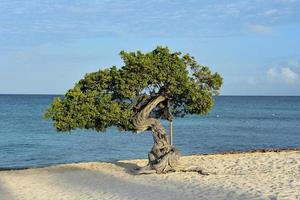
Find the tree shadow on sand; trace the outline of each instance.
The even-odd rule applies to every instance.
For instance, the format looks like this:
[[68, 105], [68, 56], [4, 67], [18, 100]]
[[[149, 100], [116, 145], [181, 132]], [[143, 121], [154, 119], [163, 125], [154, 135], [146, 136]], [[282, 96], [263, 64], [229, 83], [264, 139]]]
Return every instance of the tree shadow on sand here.
[[11, 193], [11, 190], [10, 192], [6, 186], [5, 188], [5, 186], [1, 181], [0, 179], [0, 199], [3, 200], [1, 199], [5, 200], [3, 199], [8, 200], [12, 200], [16, 198], [14, 196], [13, 193]]
[[128, 174], [133, 175], [137, 175], [137, 171], [142, 167], [138, 165], [133, 163], [129, 163], [117, 161], [113, 162], [108, 162], [122, 168], [126, 170], [124, 171]]

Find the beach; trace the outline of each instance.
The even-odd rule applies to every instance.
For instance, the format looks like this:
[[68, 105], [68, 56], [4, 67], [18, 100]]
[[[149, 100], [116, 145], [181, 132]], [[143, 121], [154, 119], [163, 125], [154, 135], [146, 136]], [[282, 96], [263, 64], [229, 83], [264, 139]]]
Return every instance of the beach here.
[[290, 151], [270, 152], [253, 152], [201, 155], [183, 156], [180, 161], [181, 165], [198, 168], [200, 168], [209, 175], [203, 175], [197, 172], [178, 172], [163, 174], [154, 174], [136, 175], [133, 170], [139, 166], [143, 166], [147, 164], [147, 160], [127, 160], [115, 162], [96, 162], [65, 164], [42, 168], [19, 170], [12, 170], [0, 171], [0, 199], [3, 200], [60, 199], [64, 200], [87, 199], [105, 199], [109, 200], [128, 199], [143, 199], [147, 200], [162, 199], [260, 199], [300, 200], [300, 150], [288, 150]]

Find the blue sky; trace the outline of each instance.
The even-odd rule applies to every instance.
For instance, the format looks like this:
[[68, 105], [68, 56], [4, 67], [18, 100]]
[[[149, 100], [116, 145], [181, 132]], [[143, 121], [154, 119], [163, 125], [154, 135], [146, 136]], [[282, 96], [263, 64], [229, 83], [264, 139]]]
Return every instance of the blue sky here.
[[255, 0], [225, 1], [203, 0], [141, 0], [113, 1], [103, 0], [42, 0], [0, 0], [0, 93], [17, 93], [62, 94], [68, 89], [86, 73], [114, 65], [122, 66], [118, 53], [122, 50], [133, 51], [139, 49], [143, 51], [150, 51], [158, 45], [168, 46], [172, 49], [192, 54], [201, 64], [208, 65], [214, 71], [218, 71], [224, 78], [224, 84], [221, 91], [221, 95], [300, 95], [300, 0]]

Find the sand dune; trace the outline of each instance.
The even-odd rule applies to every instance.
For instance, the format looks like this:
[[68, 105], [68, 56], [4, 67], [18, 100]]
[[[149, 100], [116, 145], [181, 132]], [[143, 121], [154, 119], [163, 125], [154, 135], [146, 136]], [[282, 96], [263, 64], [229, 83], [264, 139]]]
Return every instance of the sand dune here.
[[166, 174], [134, 175], [130, 170], [138, 166], [142, 166], [146, 164], [146, 160], [136, 160], [107, 163], [96, 162], [60, 165], [46, 168], [8, 171], [0, 171], [0, 200], [12, 200], [16, 199], [29, 200], [59, 199], [63, 200], [96, 199], [118, 200], [119, 199], [137, 200], [174, 199], [208, 199], [212, 200], [217, 199], [245, 199], [300, 200], [300, 151], [284, 151], [280, 152], [227, 154], [204, 155], [186, 156], [181, 159], [181, 163], [188, 165], [197, 166], [210, 173], [210, 175], [204, 176], [194, 172], [178, 172]]

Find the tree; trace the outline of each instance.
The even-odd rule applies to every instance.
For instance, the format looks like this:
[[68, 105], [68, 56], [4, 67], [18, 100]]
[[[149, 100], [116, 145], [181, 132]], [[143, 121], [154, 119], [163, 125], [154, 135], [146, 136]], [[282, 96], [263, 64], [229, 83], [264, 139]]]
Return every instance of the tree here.
[[213, 101], [212, 96], [217, 95], [222, 83], [222, 77], [217, 73], [212, 73], [207, 66], [199, 65], [194, 58], [188, 54], [183, 55], [180, 51], [172, 53], [168, 48], [159, 46], [151, 52], [143, 53], [141, 51], [133, 52], [120, 51], [120, 55], [125, 64], [120, 69], [115, 66], [95, 72], [87, 74], [71, 89], [67, 91], [63, 98], [55, 98], [50, 107], [45, 114], [46, 118], [50, 118], [54, 121], [54, 125], [58, 131], [70, 131], [78, 128], [83, 129], [92, 129], [103, 132], [108, 128], [114, 126], [121, 130], [136, 132], [151, 131], [153, 136], [154, 142], [153, 146], [148, 155], [148, 165], [140, 169], [140, 173], [149, 170], [154, 170], [158, 173], [163, 173], [174, 170], [179, 160], [180, 154], [175, 147], [168, 144], [167, 135], [159, 119], [165, 119], [170, 121], [175, 117], [183, 117], [188, 114], [195, 114], [200, 115], [207, 114], [213, 105]]

